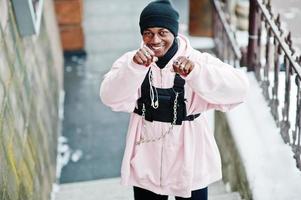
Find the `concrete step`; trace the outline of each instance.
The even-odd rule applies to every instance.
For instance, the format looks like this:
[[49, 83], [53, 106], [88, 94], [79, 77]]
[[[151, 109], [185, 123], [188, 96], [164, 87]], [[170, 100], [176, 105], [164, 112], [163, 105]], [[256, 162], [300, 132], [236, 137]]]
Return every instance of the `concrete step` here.
[[239, 194], [240, 193], [234, 192], [230, 193], [221, 194], [213, 195], [210, 196], [209, 194], [209, 200], [241, 200], [241, 198]]
[[131, 187], [125, 187], [120, 185], [120, 178], [113, 178], [111, 179], [105, 179], [85, 182], [81, 182], [65, 184], [60, 185], [60, 188], [55, 200], [96, 200], [100, 199], [111, 200], [128, 200], [133, 199], [133, 193]]
[[208, 187], [208, 194], [210, 195], [223, 194], [227, 193], [225, 186], [222, 181], [217, 181], [219, 182], [216, 182], [212, 184]]
[[[120, 185], [120, 178], [112, 178], [110, 179], [105, 179], [85, 182], [81, 182], [65, 184], [60, 185], [59, 190], [56, 194], [55, 200], [96, 200], [100, 199], [111, 200], [133, 200], [133, 194], [132, 187], [125, 187]], [[221, 181], [211, 184], [209, 188], [209, 200], [240, 200], [240, 197], [238, 193], [227, 193], [224, 185]], [[175, 199], [170, 197], [169, 199]]]

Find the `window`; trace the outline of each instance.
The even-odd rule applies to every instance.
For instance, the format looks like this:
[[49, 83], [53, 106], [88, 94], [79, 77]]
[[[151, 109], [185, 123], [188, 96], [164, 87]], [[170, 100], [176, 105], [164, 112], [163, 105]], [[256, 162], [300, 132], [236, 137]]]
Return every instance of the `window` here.
[[13, 5], [15, 13], [17, 24], [19, 31], [20, 35], [23, 36], [38, 35], [39, 33], [40, 26], [43, 7], [43, 0], [12, 0]]

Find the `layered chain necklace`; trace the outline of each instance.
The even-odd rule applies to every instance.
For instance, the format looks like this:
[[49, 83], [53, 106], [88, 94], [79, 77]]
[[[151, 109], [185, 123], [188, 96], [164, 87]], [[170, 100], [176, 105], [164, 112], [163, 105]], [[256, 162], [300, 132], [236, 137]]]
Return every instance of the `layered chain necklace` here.
[[[139, 145], [145, 143], [156, 142], [164, 138], [168, 135], [172, 134], [173, 132], [174, 125], [176, 124], [177, 116], [177, 104], [178, 100], [179, 92], [176, 92], [173, 88], [173, 92], [175, 93], [175, 99], [173, 103], [173, 120], [170, 126], [167, 131], [161, 133], [161, 135], [157, 137], [149, 137], [149, 133], [147, 133], [145, 115], [146, 110], [144, 102], [142, 105], [142, 122], [143, 130], [140, 136], [139, 142], [138, 140], [135, 145]], [[152, 72], [150, 68], [149, 76], [150, 92], [151, 106], [155, 109], [157, 109], [159, 106], [159, 102], [158, 95], [156, 87], [154, 87], [153, 88], [153, 83]]]

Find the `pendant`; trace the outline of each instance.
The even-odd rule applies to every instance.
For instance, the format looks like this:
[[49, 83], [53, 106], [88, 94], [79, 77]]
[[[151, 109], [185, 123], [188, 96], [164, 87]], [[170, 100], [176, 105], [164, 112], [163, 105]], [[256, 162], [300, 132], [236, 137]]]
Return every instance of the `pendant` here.
[[157, 99], [156, 101], [151, 103], [151, 106], [155, 109], [157, 109], [159, 107], [159, 103]]
[[154, 107], [155, 109], [159, 107], [159, 102], [157, 101], [159, 100], [155, 101]]

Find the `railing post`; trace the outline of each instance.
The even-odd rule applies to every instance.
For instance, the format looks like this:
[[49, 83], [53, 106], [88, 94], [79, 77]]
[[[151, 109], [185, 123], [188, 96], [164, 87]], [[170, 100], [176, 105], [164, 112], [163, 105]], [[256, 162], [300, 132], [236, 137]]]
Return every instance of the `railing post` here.
[[256, 64], [256, 56], [255, 58], [256, 52], [257, 38], [258, 28], [257, 30], [256, 7], [257, 5], [256, 0], [250, 0], [249, 15], [249, 39], [248, 43], [247, 60], [247, 67], [248, 71], [254, 71], [254, 68]]

